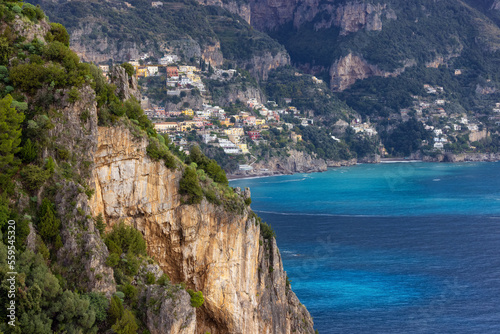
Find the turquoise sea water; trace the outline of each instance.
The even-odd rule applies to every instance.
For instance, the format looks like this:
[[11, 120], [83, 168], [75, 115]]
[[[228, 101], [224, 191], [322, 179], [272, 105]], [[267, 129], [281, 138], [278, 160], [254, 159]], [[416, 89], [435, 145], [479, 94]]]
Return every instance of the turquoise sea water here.
[[363, 165], [334, 169], [324, 173], [295, 175], [231, 181], [233, 187], [250, 187], [252, 192], [252, 208], [275, 229], [285, 268], [292, 282], [292, 288], [309, 310], [320, 333], [500, 333], [500, 163], [431, 164], [427, 163], [399, 163], [395, 164]]

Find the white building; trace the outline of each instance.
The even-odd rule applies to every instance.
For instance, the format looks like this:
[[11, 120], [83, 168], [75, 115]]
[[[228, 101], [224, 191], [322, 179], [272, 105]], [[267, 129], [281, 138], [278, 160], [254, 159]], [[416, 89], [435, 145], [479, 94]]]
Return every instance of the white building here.
[[159, 59], [159, 64], [162, 65], [168, 65], [176, 62], [179, 61], [179, 57], [177, 55], [173, 55], [169, 54], [167, 55], [163, 55], [165, 56]]
[[438, 149], [442, 149], [444, 148], [444, 144], [440, 142], [435, 142], [434, 144], [434, 148]]

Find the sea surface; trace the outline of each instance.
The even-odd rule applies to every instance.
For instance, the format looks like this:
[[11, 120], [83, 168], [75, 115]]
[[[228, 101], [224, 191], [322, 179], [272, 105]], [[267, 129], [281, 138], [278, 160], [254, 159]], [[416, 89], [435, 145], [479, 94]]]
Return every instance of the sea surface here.
[[230, 183], [232, 187], [250, 187], [252, 194], [252, 209], [274, 228], [286, 271], [292, 282], [292, 289], [313, 316], [316, 330], [325, 333], [500, 333], [500, 162], [447, 164], [441, 163], [398, 163], [356, 166], [332, 169], [322, 173], [235, 180]]

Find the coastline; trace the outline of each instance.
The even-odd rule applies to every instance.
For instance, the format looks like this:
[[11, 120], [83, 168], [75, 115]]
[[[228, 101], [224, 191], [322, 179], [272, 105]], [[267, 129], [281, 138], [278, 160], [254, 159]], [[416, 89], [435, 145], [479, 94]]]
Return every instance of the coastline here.
[[305, 168], [301, 168], [294, 170], [284, 170], [280, 167], [273, 169], [267, 168], [267, 170], [257, 172], [243, 171], [227, 175], [228, 180], [249, 179], [269, 177], [273, 176], [290, 175], [304, 173], [310, 173], [323, 172], [331, 168], [345, 167], [360, 164], [376, 164], [405, 163], [431, 162], [450, 163], [473, 162], [495, 162], [500, 161], [500, 153], [462, 153], [458, 154], [448, 153], [440, 154], [433, 157], [429, 156], [425, 156], [420, 153], [416, 153], [407, 158], [381, 158], [377, 156], [371, 159], [353, 159], [346, 161], [327, 161], [319, 166], [313, 163]]

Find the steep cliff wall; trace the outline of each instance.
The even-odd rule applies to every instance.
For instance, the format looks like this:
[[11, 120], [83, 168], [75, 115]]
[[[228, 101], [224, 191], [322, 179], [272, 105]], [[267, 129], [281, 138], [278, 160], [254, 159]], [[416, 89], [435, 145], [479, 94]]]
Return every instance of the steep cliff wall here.
[[251, 11], [249, 3], [242, 3], [238, 1], [216, 0], [197, 0], [200, 4], [205, 5], [218, 6], [223, 8], [234, 14], [238, 15], [243, 18], [246, 22], [250, 24], [251, 20]]
[[178, 192], [178, 186], [182, 171], [168, 169], [160, 162], [151, 161], [146, 154], [147, 139], [134, 137], [126, 128], [103, 128], [99, 129], [98, 147], [95, 156], [94, 181], [97, 193], [92, 200], [92, 210], [94, 214], [103, 213], [108, 227], [122, 220], [142, 231], [147, 242], [149, 254], [157, 260], [163, 270], [176, 282], [186, 282], [187, 286], [203, 292], [205, 303], [196, 313], [197, 333], [293, 333], [313, 333], [312, 321], [306, 309], [300, 305], [292, 291], [287, 291], [285, 274], [275, 242], [262, 239], [259, 226], [254, 219], [249, 219], [247, 210], [241, 215], [229, 213], [205, 201], [198, 205], [182, 205]]
[[287, 156], [273, 157], [257, 162], [252, 165], [253, 169], [252, 171], [238, 171], [232, 176], [260, 176], [275, 175], [299, 173], [306, 173], [326, 171], [328, 166], [325, 160], [317, 158], [302, 151], [289, 150]]
[[291, 64], [290, 63], [290, 57], [287, 52], [281, 51], [274, 54], [270, 52], [265, 52], [259, 55], [256, 55], [249, 60], [241, 62], [241, 67], [246, 69], [256, 77], [263, 80], [267, 80], [270, 71], [279, 67]]
[[346, 56], [339, 59], [333, 63], [330, 69], [330, 87], [335, 91], [343, 91], [360, 79], [365, 79], [369, 77], [375, 76], [392, 77], [400, 75], [408, 67], [414, 66], [416, 62], [412, 60], [408, 60], [404, 65], [404, 66], [392, 72], [382, 71], [375, 65], [370, 64], [360, 57], [351, 53]]
[[397, 17], [393, 10], [389, 8], [386, 4], [374, 4], [363, 1], [347, 1], [339, 3], [316, 0], [306, 0], [302, 1], [294, 0], [290, 1], [284, 0], [251, 0], [251, 21], [252, 25], [261, 30], [272, 30], [291, 21], [296, 29], [307, 23], [315, 21], [314, 26], [316, 30], [321, 29], [325, 29], [336, 26], [341, 28], [341, 34], [344, 35], [363, 29], [370, 31], [382, 30], [382, 19], [396, 19]]

